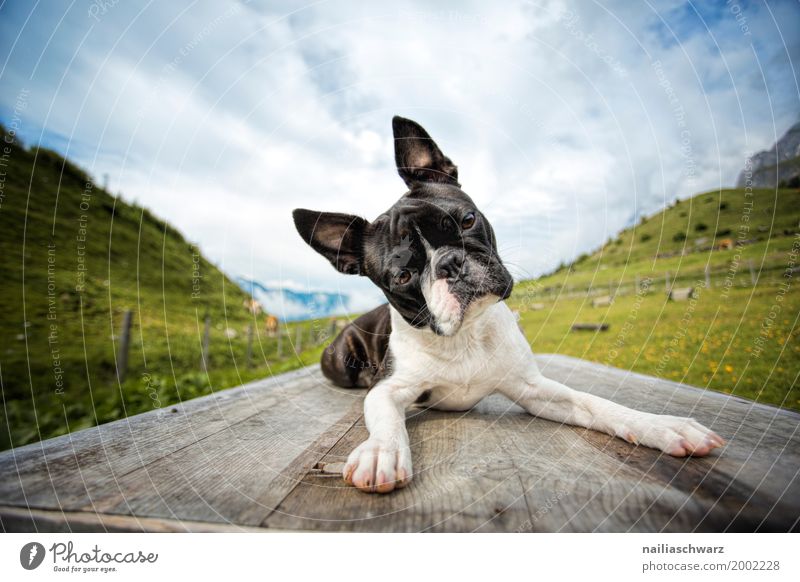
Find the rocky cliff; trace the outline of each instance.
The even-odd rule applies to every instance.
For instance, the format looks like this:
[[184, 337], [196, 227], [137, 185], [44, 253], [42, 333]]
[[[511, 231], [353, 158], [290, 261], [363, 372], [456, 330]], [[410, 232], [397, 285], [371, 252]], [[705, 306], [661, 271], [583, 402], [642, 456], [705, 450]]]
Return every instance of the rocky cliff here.
[[749, 186], [756, 187], [774, 187], [789, 184], [793, 179], [797, 181], [800, 177], [800, 122], [790, 128], [770, 149], [754, 155], [750, 162], [740, 174], [737, 181], [737, 187], [742, 188]]

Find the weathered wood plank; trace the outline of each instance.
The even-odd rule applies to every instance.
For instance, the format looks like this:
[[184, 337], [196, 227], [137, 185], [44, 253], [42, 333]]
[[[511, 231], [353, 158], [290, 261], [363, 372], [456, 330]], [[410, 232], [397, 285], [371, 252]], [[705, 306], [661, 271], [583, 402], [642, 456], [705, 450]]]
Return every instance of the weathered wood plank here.
[[[787, 531], [800, 514], [800, 481], [797, 476], [800, 465], [800, 415], [792, 411], [779, 409], [732, 396], [696, 388], [562, 356], [549, 356], [540, 358], [546, 373], [572, 386], [648, 412], [690, 416], [709, 426], [728, 440], [727, 446], [709, 457], [701, 459], [676, 459], [641, 447], [635, 448], [623, 442], [592, 431], [580, 431], [583, 437], [602, 453], [624, 460], [625, 464], [669, 486], [672, 491], [681, 491], [708, 508], [708, 512], [696, 513], [685, 503], [674, 507], [672, 518], [664, 518], [665, 528], [683, 531], [695, 529], [716, 531], [726, 528], [733, 531], [771, 530]], [[665, 511], [653, 509], [648, 514], [663, 515]]]
[[[415, 465], [415, 476], [410, 486], [389, 495], [368, 495], [345, 484], [339, 476], [309, 474], [262, 525], [267, 527], [312, 529], [338, 531], [511, 531], [523, 525], [529, 516], [520, 482], [514, 471], [514, 462], [505, 455], [501, 441], [501, 433], [491, 428], [499, 417], [477, 411], [461, 414], [413, 410], [406, 416]], [[350, 451], [368, 436], [362, 422], [358, 422], [322, 461], [339, 462], [345, 460]]]
[[[169, 464], [174, 463], [173, 453], [187, 459], [207, 442], [217, 451], [224, 442], [236, 443], [235, 450], [242, 450], [244, 441], [232, 440], [232, 427], [246, 421], [251, 428], [261, 423], [284, 422], [284, 439], [281, 447], [274, 448], [281, 458], [274, 463], [277, 476], [285, 465], [286, 457], [297, 457], [342, 414], [353, 401], [353, 396], [326, 383], [316, 367], [302, 370], [188, 402], [170, 409], [154, 411], [113, 423], [0, 454], [0, 470], [6, 476], [0, 484], [0, 503], [11, 505], [81, 511], [110, 496], [127, 497], [132, 479], [142, 479], [141, 469], [152, 463]], [[165, 484], [153, 481], [153, 487], [175, 486], [171, 475]], [[294, 426], [286, 426], [285, 419], [293, 419]], [[199, 463], [204, 460], [194, 455], [193, 459]]]
[[[509, 454], [518, 461], [518, 472], [524, 484], [527, 502], [531, 510], [531, 519], [524, 529], [533, 531], [624, 531], [639, 520], [639, 529], [649, 531], [656, 528], [665, 507], [686, 504], [686, 512], [695, 509], [697, 502], [665, 484], [651, 478], [645, 473], [624, 463], [621, 459], [601, 454], [584, 439], [584, 433], [591, 432], [539, 419], [526, 420], [522, 414], [516, 419], [517, 429], [509, 431]], [[653, 520], [649, 519], [648, 507], [653, 508]], [[620, 440], [621, 445], [633, 448]]]
[[[635, 447], [607, 435], [532, 418], [500, 397], [488, 398], [472, 411], [462, 415], [432, 412], [410, 413], [408, 422], [417, 474], [411, 487], [389, 496], [366, 496], [327, 476], [308, 475], [264, 525], [291, 528], [376, 531], [473, 530], [478, 529], [554, 531], [704, 531], [761, 529], [787, 531], [798, 513], [780, 493], [796, 493], [798, 460], [796, 430], [800, 416], [743, 400], [563, 357], [539, 358], [548, 375], [573, 386], [643, 410], [678, 415], [690, 414], [730, 438], [727, 449], [706, 459], [675, 459], [643, 447]], [[363, 428], [351, 431], [323, 461], [342, 462], [350, 450], [367, 437]], [[740, 424], [750, 416], [754, 424], [775, 428], [769, 438]], [[762, 476], [780, 463], [781, 469], [767, 488]], [[521, 483], [528, 516], [518, 502], [517, 480]], [[430, 435], [420, 434], [419, 426], [434, 426]], [[426, 507], [426, 499], [436, 498], [435, 508]], [[439, 453], [450, 450], [445, 462]], [[461, 459], [452, 453], [453, 449], [462, 451]], [[480, 422], [492, 428], [480, 431]], [[494, 515], [507, 516], [500, 523]]]
[[[682, 506], [682, 519], [666, 529], [687, 530], [685, 515], [704, 516], [711, 506], [610, 456], [601, 454], [584, 439], [583, 433], [597, 434], [533, 418], [497, 395], [485, 400], [473, 411], [454, 419], [453, 414], [428, 411], [410, 413], [408, 422], [417, 473], [411, 487], [390, 496], [368, 496], [327, 476], [309, 475], [264, 524], [269, 527], [367, 531], [624, 531], [636, 523], [635, 529], [647, 531], [662, 529], [673, 515], [668, 509]], [[348, 434], [323, 462], [343, 460], [352, 448], [367, 436], [363, 427]], [[619, 440], [622, 447], [634, 448]]]
[[76, 512], [62, 512], [34, 509], [25, 509], [14, 507], [0, 507], [0, 532], [47, 532], [66, 533], [89, 532], [144, 532], [163, 533], [178, 532], [273, 532], [278, 531], [228, 524], [171, 520], [155, 518], [149, 518]]
[[387, 496], [367, 495], [345, 485], [334, 469], [367, 435], [360, 416], [364, 391], [334, 389], [314, 367], [186, 403], [63, 437], [0, 454], [0, 523], [5, 530], [76, 531], [211, 531], [248, 528], [361, 531], [786, 531], [795, 527], [800, 510], [800, 436], [800, 414], [563, 356], [539, 356], [538, 361], [546, 374], [571, 386], [649, 412], [691, 416], [718, 431], [730, 444], [705, 459], [676, 459], [598, 433], [533, 418], [501, 396], [491, 396], [467, 414], [414, 410], [407, 414], [416, 474], [411, 486]]
[[[546, 373], [571, 386], [647, 412], [694, 417], [723, 436], [729, 442], [725, 448], [705, 460], [691, 459], [693, 465], [700, 463], [713, 463], [714, 472], [724, 472], [732, 476], [738, 484], [751, 491], [758, 489], [760, 498], [769, 503], [793, 492], [799, 499], [800, 485], [797, 480], [797, 473], [800, 468], [800, 414], [712, 391], [708, 391], [563, 356], [549, 356], [540, 358]], [[665, 455], [659, 461], [668, 461]]]
[[[304, 398], [299, 409], [297, 399], [280, 402], [263, 413], [253, 416], [205, 439], [120, 477], [111, 495], [95, 495], [91, 504], [83, 507], [84, 511], [229, 523], [257, 526], [352, 425], [361, 415], [361, 399], [353, 406], [351, 397], [344, 397], [341, 392], [332, 390], [318, 392], [314, 398]], [[344, 398], [352, 407], [341, 414]], [[309, 415], [303, 420], [299, 415]]]

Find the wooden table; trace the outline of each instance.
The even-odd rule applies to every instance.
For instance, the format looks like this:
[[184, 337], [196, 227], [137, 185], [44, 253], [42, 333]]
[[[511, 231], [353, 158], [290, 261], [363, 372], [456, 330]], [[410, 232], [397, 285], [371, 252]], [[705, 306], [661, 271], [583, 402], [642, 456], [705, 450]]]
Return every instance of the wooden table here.
[[230, 530], [429, 531], [796, 531], [800, 514], [800, 435], [800, 414], [564, 356], [537, 356], [546, 374], [566, 384], [650, 412], [694, 416], [730, 441], [723, 450], [703, 459], [676, 459], [598, 433], [534, 418], [501, 396], [491, 396], [468, 414], [413, 410], [407, 415], [416, 475], [410, 487], [388, 495], [367, 495], [345, 485], [336, 472], [350, 450], [367, 436], [360, 410], [365, 391], [333, 388], [315, 366], [0, 454], [0, 520], [5, 531], [226, 531]]

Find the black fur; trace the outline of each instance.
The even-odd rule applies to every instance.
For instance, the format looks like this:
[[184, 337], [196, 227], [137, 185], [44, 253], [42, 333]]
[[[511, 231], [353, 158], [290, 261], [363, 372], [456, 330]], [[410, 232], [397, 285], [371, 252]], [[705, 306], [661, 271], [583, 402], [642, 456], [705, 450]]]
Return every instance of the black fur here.
[[[420, 280], [429, 259], [425, 247], [437, 250], [441, 253], [436, 276], [447, 279], [450, 292], [458, 298], [463, 310], [476, 298], [491, 294], [504, 299], [510, 295], [513, 281], [499, 257], [492, 227], [458, 183], [457, 167], [445, 156], [423, 128], [411, 120], [395, 117], [393, 123], [397, 171], [410, 189], [392, 207], [372, 222], [353, 215], [298, 209], [293, 212], [295, 225], [302, 238], [342, 273], [366, 276], [381, 289], [389, 302], [410, 325], [420, 328], [427, 327], [440, 334], [428, 310]], [[388, 306], [384, 305], [358, 318], [342, 331], [322, 357], [322, 371], [335, 383], [342, 386], [369, 387], [391, 372], [388, 344], [391, 322]]]
[[388, 376], [391, 370], [391, 359], [388, 353], [389, 336], [391, 331], [391, 323], [388, 305], [384, 304], [357, 318], [344, 329], [324, 351], [321, 360], [321, 367], [324, 375], [337, 385], [347, 387], [370, 388], [382, 378]]

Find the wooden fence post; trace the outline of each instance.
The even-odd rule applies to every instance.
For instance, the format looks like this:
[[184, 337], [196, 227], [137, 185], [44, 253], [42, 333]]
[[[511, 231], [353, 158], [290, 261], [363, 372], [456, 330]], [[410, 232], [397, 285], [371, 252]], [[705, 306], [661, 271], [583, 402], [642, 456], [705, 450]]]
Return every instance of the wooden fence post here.
[[707, 288], [711, 288], [710, 275], [710, 268], [708, 264], [706, 264], [705, 269], [705, 287]]
[[247, 351], [247, 355], [246, 359], [247, 363], [247, 367], [252, 367], [252, 359], [253, 337], [254, 327], [252, 323], [248, 325], [248, 334]]
[[754, 266], [753, 261], [752, 259], [748, 261], [749, 270], [753, 287], [757, 286], [757, 278]]
[[208, 373], [208, 354], [210, 335], [210, 329], [211, 319], [209, 315], [206, 315], [204, 321], [204, 330], [201, 348], [201, 372]]
[[278, 336], [277, 347], [277, 355], [278, 359], [280, 359], [282, 355], [282, 344], [283, 326], [279, 323], [277, 331]]
[[130, 335], [132, 323], [132, 310], [126, 310], [123, 317], [122, 330], [118, 352], [117, 361], [117, 367], [118, 379], [120, 383], [124, 382], [127, 376], [128, 368], [130, 341]]
[[670, 291], [671, 284], [670, 283], [670, 272], [666, 270], [665, 277], [665, 289], [668, 294]]

